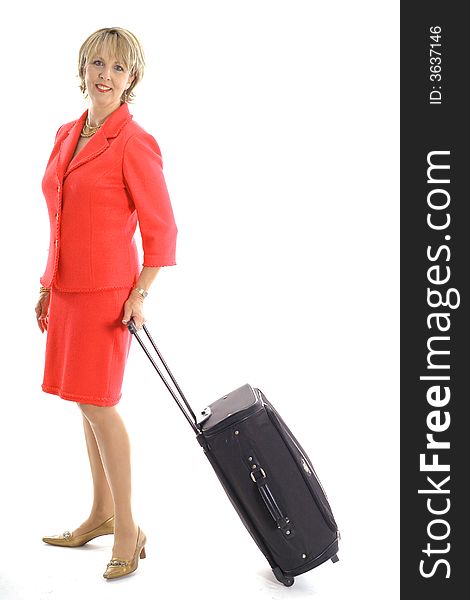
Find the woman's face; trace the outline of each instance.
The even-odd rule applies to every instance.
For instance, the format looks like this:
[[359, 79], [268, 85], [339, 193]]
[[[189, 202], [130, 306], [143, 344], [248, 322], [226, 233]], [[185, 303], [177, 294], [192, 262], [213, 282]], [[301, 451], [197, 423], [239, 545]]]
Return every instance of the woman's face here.
[[125, 89], [129, 87], [135, 76], [130, 76], [124, 65], [108, 54], [105, 49], [101, 49], [95, 55], [91, 56], [85, 70], [85, 82], [88, 95], [92, 103], [102, 108], [107, 107], [119, 106], [121, 97]]

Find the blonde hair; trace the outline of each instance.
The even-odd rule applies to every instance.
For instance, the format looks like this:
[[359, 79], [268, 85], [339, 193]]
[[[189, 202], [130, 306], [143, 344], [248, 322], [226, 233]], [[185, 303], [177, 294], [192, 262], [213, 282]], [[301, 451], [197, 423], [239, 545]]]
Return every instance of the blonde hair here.
[[132, 102], [135, 96], [133, 90], [138, 83], [143, 78], [145, 62], [143, 50], [141, 45], [137, 38], [128, 30], [118, 27], [99, 29], [90, 35], [84, 42], [80, 48], [78, 62], [78, 76], [80, 79], [80, 89], [86, 96], [85, 71], [88, 61], [104, 47], [109, 50], [109, 54], [114, 57], [125, 66], [128, 71], [130, 76], [134, 75], [134, 78], [128, 89], [124, 91], [121, 97], [121, 103], [126, 102]]

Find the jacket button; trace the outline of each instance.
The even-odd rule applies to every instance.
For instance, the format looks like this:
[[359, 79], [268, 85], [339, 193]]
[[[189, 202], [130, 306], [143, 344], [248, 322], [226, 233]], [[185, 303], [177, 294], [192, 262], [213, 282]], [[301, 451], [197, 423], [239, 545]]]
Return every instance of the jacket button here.
[[60, 191], [61, 185], [59, 184], [58, 183], [57, 190], [59, 193]]
[[59, 216], [59, 214], [57, 211], [55, 215], [56, 220], [58, 220]]
[[55, 244], [57, 247], [58, 243], [58, 239], [55, 240]]

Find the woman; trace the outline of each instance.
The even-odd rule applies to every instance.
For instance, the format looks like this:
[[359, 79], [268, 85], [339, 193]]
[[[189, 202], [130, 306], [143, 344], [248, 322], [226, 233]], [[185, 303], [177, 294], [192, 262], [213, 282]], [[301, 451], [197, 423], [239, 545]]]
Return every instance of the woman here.
[[[177, 229], [162, 170], [161, 152], [155, 139], [134, 121], [127, 104], [133, 98], [133, 90], [143, 76], [144, 58], [140, 43], [130, 31], [118, 27], [100, 29], [86, 39], [79, 52], [78, 72], [81, 90], [89, 99], [88, 108], [79, 119], [59, 127], [42, 183], [50, 220], [50, 245], [46, 269], [41, 278], [40, 296], [35, 309], [40, 331], [47, 331], [43, 391], [75, 402], [81, 410], [93, 481], [93, 502], [89, 517], [74, 531], [42, 538], [49, 544], [70, 547], [80, 546], [98, 536], [114, 533], [112, 557], [103, 575], [107, 579], [122, 577], [136, 570], [139, 558], [145, 558], [146, 535], [134, 520], [131, 508], [131, 472], [128, 434], [115, 406], [120, 399], [123, 376], [132, 337], [127, 325], [131, 318], [139, 331], [145, 321], [142, 303], [161, 266], [174, 265]], [[142, 238], [143, 261], [141, 270], [133, 236], [138, 221]]]

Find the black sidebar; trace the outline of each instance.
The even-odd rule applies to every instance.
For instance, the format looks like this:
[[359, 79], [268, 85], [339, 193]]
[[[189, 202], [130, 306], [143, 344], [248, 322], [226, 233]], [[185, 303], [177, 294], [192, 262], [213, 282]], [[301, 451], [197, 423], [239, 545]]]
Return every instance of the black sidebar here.
[[470, 528], [470, 432], [468, 379], [470, 374], [469, 322], [470, 232], [470, 138], [469, 134], [470, 22], [464, 16], [465, 4], [454, 2], [401, 2], [401, 255], [401, 549], [401, 599], [448, 600], [470, 597], [470, 551], [467, 545]]

